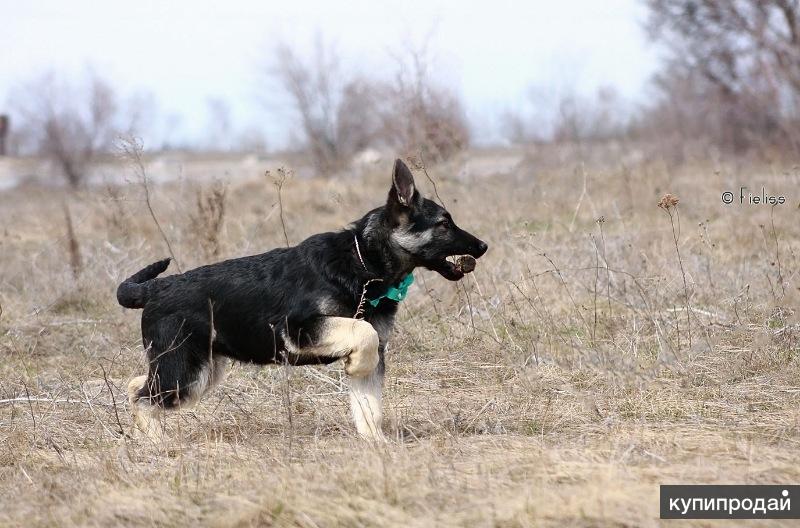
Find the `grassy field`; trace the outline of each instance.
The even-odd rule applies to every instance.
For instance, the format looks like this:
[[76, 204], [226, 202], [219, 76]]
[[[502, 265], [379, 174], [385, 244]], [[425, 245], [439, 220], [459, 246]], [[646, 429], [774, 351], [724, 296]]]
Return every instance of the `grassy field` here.
[[[150, 213], [134, 167], [120, 164], [132, 183], [73, 192], [30, 184], [0, 194], [0, 526], [505, 526], [634, 526], [658, 524], [658, 485], [670, 483], [800, 483], [800, 372], [798, 167], [778, 163], [754, 165], [734, 160], [670, 167], [660, 162], [582, 165], [544, 163], [530, 155], [510, 174], [471, 176], [461, 159], [427, 169], [456, 221], [491, 245], [474, 274], [455, 284], [422, 270], [403, 304], [389, 352], [385, 392], [387, 446], [373, 447], [354, 437], [341, 364], [320, 368], [264, 368], [236, 365], [224, 384], [193, 410], [168, 416], [166, 446], [124, 435], [132, 429], [124, 391], [129, 378], [145, 372], [137, 312], [121, 309], [113, 296], [119, 280], [169, 252]], [[152, 208], [183, 269], [218, 259], [256, 253], [285, 244], [281, 216], [292, 244], [318, 231], [337, 229], [383, 201], [389, 185], [389, 162], [353, 178], [309, 179], [289, 176], [281, 189], [283, 215], [278, 206], [278, 173], [219, 174], [221, 184], [194, 184], [189, 170], [176, 181], [150, 186]], [[784, 195], [787, 203], [773, 207], [747, 203], [747, 191], [759, 196], [763, 185], [767, 194]], [[667, 192], [679, 197], [679, 205], [657, 206]], [[419, 171], [417, 184], [432, 194], [431, 182]], [[737, 201], [725, 206], [722, 192], [732, 191]], [[744, 205], [739, 203], [739, 186], [747, 186]]]

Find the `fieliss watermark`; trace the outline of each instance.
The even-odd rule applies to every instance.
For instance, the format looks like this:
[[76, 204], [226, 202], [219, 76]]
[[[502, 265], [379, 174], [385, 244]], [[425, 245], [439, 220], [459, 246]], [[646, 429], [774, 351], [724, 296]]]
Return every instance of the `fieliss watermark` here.
[[754, 192], [743, 185], [736, 193], [729, 191], [723, 192], [721, 196], [722, 202], [727, 205], [735, 204], [742, 205], [767, 205], [772, 206], [786, 204], [786, 197], [782, 195], [773, 195], [768, 192], [765, 187], [761, 187], [760, 192]]
[[800, 497], [800, 486], [794, 485], [660, 485], [660, 519], [800, 519], [800, 500], [792, 500], [792, 497]]

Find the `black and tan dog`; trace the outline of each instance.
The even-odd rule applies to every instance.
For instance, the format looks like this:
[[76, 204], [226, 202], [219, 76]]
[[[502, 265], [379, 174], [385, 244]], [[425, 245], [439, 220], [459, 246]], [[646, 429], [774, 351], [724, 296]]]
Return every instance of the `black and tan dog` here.
[[412, 173], [401, 160], [396, 160], [387, 204], [373, 210], [342, 231], [314, 235], [292, 248], [278, 248], [262, 254], [225, 261], [167, 277], [157, 278], [168, 267], [169, 259], [152, 264], [121, 283], [117, 291], [118, 302], [126, 308], [142, 308], [142, 334], [149, 361], [148, 375], [134, 378], [129, 385], [129, 395], [137, 426], [155, 440], [162, 436], [161, 411], [192, 405], [223, 379], [229, 359], [261, 364], [319, 365], [342, 359], [350, 381], [352, 411], [358, 433], [368, 438], [381, 438], [381, 391], [384, 372], [384, 355], [403, 288], [415, 268], [421, 266], [436, 271], [449, 280], [461, 280], [465, 271], [446, 259], [455, 255], [483, 256], [488, 246], [456, 225], [448, 212], [416, 191]]

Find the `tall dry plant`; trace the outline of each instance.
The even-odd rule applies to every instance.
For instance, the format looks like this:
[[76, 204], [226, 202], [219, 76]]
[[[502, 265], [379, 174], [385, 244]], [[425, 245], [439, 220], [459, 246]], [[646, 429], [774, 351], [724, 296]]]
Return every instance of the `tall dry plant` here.
[[[688, 344], [691, 348], [692, 342], [690, 297], [686, 279], [686, 273], [680, 251], [679, 243], [680, 233], [680, 215], [678, 211], [679, 198], [667, 192], [657, 204], [668, 216], [670, 220], [674, 244], [681, 274], [683, 282], [684, 296], [686, 315]], [[677, 336], [678, 341], [678, 345], [677, 349], [680, 350], [680, 332]]]
[[288, 179], [293, 175], [292, 171], [288, 170], [283, 167], [279, 167], [276, 172], [277, 173], [273, 178], [271, 171], [265, 171], [265, 177], [272, 179], [272, 182], [276, 189], [278, 198], [278, 204], [279, 218], [281, 223], [282, 231], [286, 247], [290, 247], [290, 244], [287, 231], [284, 213], [284, 208], [282, 192], [283, 187]]
[[190, 216], [194, 237], [207, 258], [217, 258], [220, 253], [220, 238], [225, 216], [227, 187], [218, 181], [211, 189], [198, 189], [196, 197], [196, 210]]
[[182, 269], [177, 259], [172, 245], [155, 212], [153, 207], [149, 180], [143, 157], [143, 146], [141, 142], [132, 136], [122, 137], [120, 143], [120, 149], [123, 156], [132, 166], [135, 173], [141, 182], [144, 193], [146, 205], [150, 215], [163, 240], [178, 271], [182, 273]]

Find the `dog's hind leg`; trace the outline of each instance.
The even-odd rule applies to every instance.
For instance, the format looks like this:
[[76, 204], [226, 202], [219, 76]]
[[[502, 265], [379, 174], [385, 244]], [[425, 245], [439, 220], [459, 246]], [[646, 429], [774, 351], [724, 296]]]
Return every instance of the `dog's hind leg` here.
[[[147, 376], [140, 376], [131, 380], [128, 386], [129, 399], [136, 426], [152, 440], [158, 442], [164, 439], [162, 418], [165, 411], [187, 408], [193, 405], [215, 386], [223, 380], [227, 372], [228, 358], [211, 355], [208, 351], [208, 336], [202, 332], [192, 333], [180, 326], [172, 325], [166, 320], [161, 330], [152, 332], [155, 338], [148, 349], [149, 369]], [[163, 336], [168, 336], [171, 331], [174, 336], [168, 340]]]
[[340, 357], [344, 359], [345, 371], [350, 378], [350, 397], [353, 416], [358, 433], [365, 438], [383, 439], [381, 426], [382, 420], [381, 398], [383, 367], [379, 350], [379, 337], [374, 327], [366, 321], [339, 317], [325, 317], [306, 322], [299, 328], [289, 329], [289, 334], [296, 336], [295, 340], [285, 334], [283, 338], [287, 351], [299, 357], [308, 356]]

